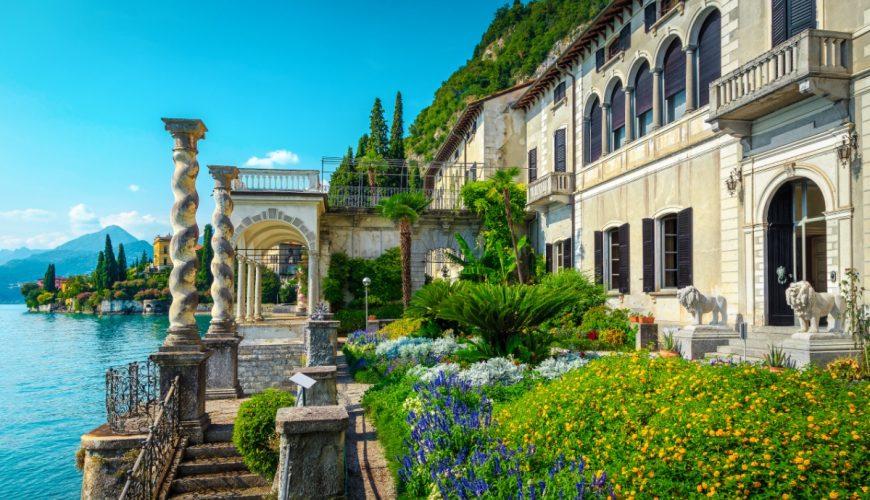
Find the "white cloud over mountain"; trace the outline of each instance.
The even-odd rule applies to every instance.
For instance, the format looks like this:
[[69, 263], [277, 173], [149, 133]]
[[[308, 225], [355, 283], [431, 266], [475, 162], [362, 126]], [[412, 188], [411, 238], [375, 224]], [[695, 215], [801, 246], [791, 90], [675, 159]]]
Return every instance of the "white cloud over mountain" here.
[[246, 167], [271, 168], [281, 165], [293, 165], [298, 164], [300, 160], [297, 154], [285, 149], [281, 149], [279, 150], [271, 151], [266, 154], [266, 157], [262, 158], [255, 156], [250, 157], [245, 163]]
[[35, 208], [26, 208], [24, 209], [15, 209], [4, 211], [0, 211], [0, 220], [7, 220], [31, 222], [45, 222], [53, 220], [56, 215], [55, 213], [47, 210]]

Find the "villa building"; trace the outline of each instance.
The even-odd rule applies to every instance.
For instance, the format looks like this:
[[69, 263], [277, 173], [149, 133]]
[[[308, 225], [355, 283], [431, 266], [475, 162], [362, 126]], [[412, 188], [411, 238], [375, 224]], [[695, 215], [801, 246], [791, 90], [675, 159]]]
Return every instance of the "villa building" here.
[[172, 265], [171, 258], [169, 252], [169, 247], [171, 240], [171, 235], [158, 235], [154, 237], [153, 244], [153, 267], [160, 269], [164, 269]]

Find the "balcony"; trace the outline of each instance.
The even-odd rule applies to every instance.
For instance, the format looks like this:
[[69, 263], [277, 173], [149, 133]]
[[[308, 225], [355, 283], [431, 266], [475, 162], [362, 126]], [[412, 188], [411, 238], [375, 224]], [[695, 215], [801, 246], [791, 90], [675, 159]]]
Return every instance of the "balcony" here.
[[710, 122], [722, 129], [743, 136], [750, 134], [751, 121], [779, 109], [813, 95], [824, 97], [834, 101], [847, 98], [851, 68], [851, 36], [846, 33], [817, 30], [806, 30], [739, 68], [721, 77], [710, 84]]
[[290, 170], [268, 169], [256, 169], [244, 168], [239, 170], [239, 177], [232, 182], [231, 191], [248, 192], [321, 192], [320, 171], [316, 170]]
[[548, 173], [528, 184], [528, 196], [527, 205], [531, 207], [536, 206], [542, 207], [554, 203], [559, 203], [568, 204], [570, 197], [573, 192], [573, 174], [566, 172], [554, 172]]

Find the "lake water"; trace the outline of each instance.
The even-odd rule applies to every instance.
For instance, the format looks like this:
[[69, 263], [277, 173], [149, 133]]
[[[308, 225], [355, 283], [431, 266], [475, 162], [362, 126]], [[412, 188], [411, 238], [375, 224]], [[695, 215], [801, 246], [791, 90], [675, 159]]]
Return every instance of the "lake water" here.
[[[79, 446], [80, 436], [105, 422], [105, 370], [109, 367], [146, 359], [162, 343], [168, 323], [167, 317], [121, 316], [101, 318], [85, 315], [27, 313], [23, 305], [0, 305], [0, 499], [19, 498], [80, 498], [81, 473], [75, 468], [75, 453]], [[200, 332], [207, 330], [209, 316], [197, 316]]]

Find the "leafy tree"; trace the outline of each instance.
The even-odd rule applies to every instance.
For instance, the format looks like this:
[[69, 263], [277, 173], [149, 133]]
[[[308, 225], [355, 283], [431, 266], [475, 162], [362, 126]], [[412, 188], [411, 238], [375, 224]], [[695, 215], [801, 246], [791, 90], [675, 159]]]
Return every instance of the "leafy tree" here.
[[378, 207], [380, 214], [397, 224], [399, 229], [402, 267], [402, 282], [403, 304], [406, 309], [409, 305], [411, 298], [411, 250], [412, 236], [411, 227], [419, 218], [423, 211], [430, 201], [422, 192], [407, 192], [397, 194], [382, 200]]
[[35, 283], [25, 283], [20, 287], [20, 291], [25, 300], [26, 304], [28, 308], [35, 309], [39, 305], [38, 300], [39, 295], [43, 293], [43, 291], [39, 285]]
[[53, 293], [57, 291], [55, 281], [56, 277], [55, 266], [52, 262], [48, 266], [43, 279], [43, 289], [45, 292], [49, 292]]
[[401, 92], [397, 92], [396, 97], [393, 119], [391, 125], [388, 157], [394, 159], [405, 159], [404, 138], [403, 115], [403, 105]]
[[355, 157], [359, 158], [363, 157], [366, 153], [368, 148], [369, 138], [369, 134], [363, 134], [358, 141]]
[[276, 303], [281, 287], [280, 279], [276, 273], [267, 267], [263, 267], [261, 271], [261, 295], [263, 303]]
[[119, 244], [118, 254], [117, 258], [118, 266], [119, 280], [126, 280], [127, 278], [128, 269], [125, 251], [123, 244]]
[[339, 187], [350, 186], [355, 184], [356, 171], [355, 160], [352, 147], [348, 146], [346, 155], [342, 157], [339, 167], [332, 173], [329, 184], [329, 195], [337, 195]]
[[211, 224], [205, 224], [203, 232], [203, 246], [199, 253], [200, 265], [197, 275], [198, 288], [202, 290], [208, 290], [213, 282], [213, 275], [211, 271], [211, 262], [214, 256], [214, 252], [211, 241], [215, 230]]
[[512, 167], [508, 169], [496, 171], [491, 180], [494, 188], [502, 193], [506, 218], [514, 253], [518, 278], [520, 284], [525, 282], [522, 271], [523, 266], [518, 264], [521, 262], [514, 226], [514, 222], [520, 222], [524, 212], [512, 212], [511, 193], [511, 187], [514, 185], [513, 178], [519, 175], [519, 168]]
[[113, 248], [110, 236], [107, 233], [106, 237], [104, 255], [105, 259], [106, 281], [105, 289], [111, 287], [115, 282], [119, 280], [119, 270], [118, 265]]
[[93, 275], [94, 287], [99, 291], [108, 288], [108, 281], [107, 266], [105, 256], [105, 252], [99, 252], [97, 264]]
[[376, 97], [370, 115], [370, 128], [367, 146], [366, 147], [366, 153], [373, 153], [382, 157], [386, 157], [389, 152], [388, 131], [386, 122], [384, 116], [384, 109], [380, 99]]

